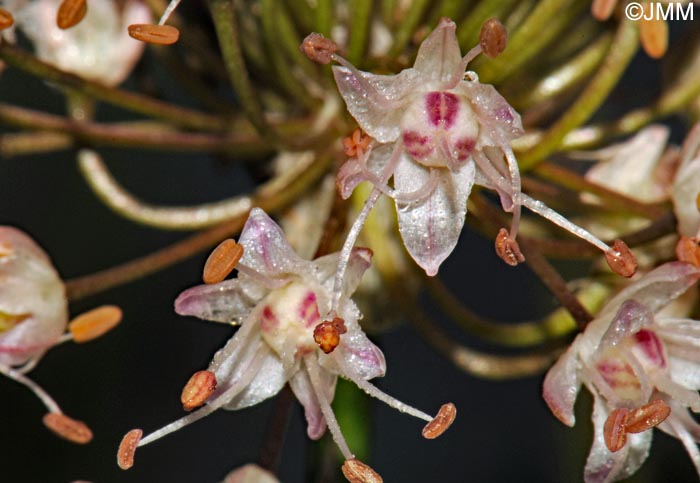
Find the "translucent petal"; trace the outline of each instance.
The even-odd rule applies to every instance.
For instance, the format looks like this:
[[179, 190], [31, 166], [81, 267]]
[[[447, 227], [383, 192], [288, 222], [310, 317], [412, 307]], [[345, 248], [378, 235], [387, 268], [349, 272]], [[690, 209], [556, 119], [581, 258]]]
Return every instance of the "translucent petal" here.
[[[406, 248], [414, 260], [431, 276], [436, 274], [441, 264], [449, 255], [456, 245], [464, 223], [467, 209], [466, 203], [474, 181], [475, 167], [471, 160], [456, 171], [452, 172], [440, 168], [438, 185], [432, 193], [420, 201], [408, 204], [397, 203], [399, 229]], [[404, 155], [397, 165], [394, 177], [395, 189], [397, 193], [408, 193], [416, 191], [429, 181], [430, 171]]]
[[[358, 286], [365, 271], [370, 267], [373, 253], [369, 248], [359, 247], [352, 249], [343, 282], [342, 297], [347, 299], [354, 293]], [[328, 291], [332, 290], [339, 257], [339, 252], [321, 257], [312, 262], [314, 270], [313, 274], [314, 281], [321, 284]]]
[[216, 284], [195, 286], [182, 292], [175, 301], [175, 312], [181, 315], [197, 317], [201, 319], [227, 323], [243, 321], [255, 305], [265, 293], [264, 289], [250, 280], [231, 279]]
[[685, 387], [695, 390], [700, 390], [700, 364], [696, 361], [690, 361], [680, 358], [671, 356], [668, 359], [670, 375], [675, 382]]
[[671, 402], [671, 415], [658, 427], [668, 434], [675, 437], [681, 441], [685, 448], [699, 475], [700, 475], [700, 452], [697, 446], [700, 434], [700, 426], [695, 422], [686, 409], [676, 403]]
[[621, 305], [611, 324], [610, 324], [601, 341], [600, 346], [616, 346], [621, 343], [624, 339], [639, 331], [643, 326], [652, 324], [654, 320], [653, 315], [648, 308], [635, 300], [626, 300]]
[[700, 191], [700, 156], [681, 167], [676, 175], [674, 184], [672, 188], [672, 199], [677, 220], [680, 234], [691, 237], [695, 236], [700, 225], [700, 213], [698, 213], [696, 200]]
[[[450, 83], [455, 75], [455, 70], [459, 68], [462, 58], [455, 33], [456, 27], [455, 22], [443, 17], [438, 25], [422, 43], [418, 51], [414, 65], [414, 69], [422, 76], [424, 82]], [[433, 85], [432, 89], [439, 90], [439, 85]]]
[[478, 149], [488, 146], [500, 147], [509, 145], [511, 140], [521, 136], [524, 132], [522, 125], [521, 117], [517, 111], [511, 107], [508, 103], [492, 85], [466, 81], [460, 83], [455, 90], [468, 98], [477, 116], [481, 129], [477, 144]]
[[270, 280], [280, 279], [290, 275], [298, 275], [308, 270], [309, 262], [302, 260], [290, 246], [281, 228], [260, 208], [254, 208], [251, 212], [238, 241], [244, 248], [244, 253], [239, 263], [255, 272], [259, 275]]
[[[324, 434], [327, 426], [326, 421], [322, 413], [321, 408], [306, 371], [300, 370], [289, 381], [291, 387], [297, 399], [304, 408], [305, 416], [307, 423], [307, 434], [310, 439], [317, 440]], [[337, 377], [325, 371], [320, 371], [321, 376], [327, 391], [326, 396], [329, 401], [333, 399]]]
[[574, 406], [581, 383], [579, 375], [580, 366], [576, 346], [576, 341], [564, 354], [563, 353], [546, 374], [543, 386], [543, 398], [554, 415], [566, 425], [571, 426], [575, 425]]
[[345, 67], [333, 66], [333, 72], [340, 93], [346, 103], [348, 110], [365, 132], [381, 143], [395, 142], [400, 136], [400, 124], [405, 107], [421, 90], [424, 80], [415, 69], [406, 69], [394, 76], [384, 76], [363, 72]]

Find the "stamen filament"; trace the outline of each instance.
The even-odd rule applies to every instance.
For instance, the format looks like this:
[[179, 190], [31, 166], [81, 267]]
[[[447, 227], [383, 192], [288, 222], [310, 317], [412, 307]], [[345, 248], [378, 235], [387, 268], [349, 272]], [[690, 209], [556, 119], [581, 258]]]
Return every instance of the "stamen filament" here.
[[346, 460], [354, 459], [354, 455], [351, 451], [343, 435], [337, 420], [328, 400], [325, 396], [323, 384], [319, 373], [318, 362], [314, 360], [315, 354], [304, 356], [304, 363], [313, 389], [319, 403], [320, 408], [333, 439]]
[[400, 412], [405, 413], [430, 423], [434, 418], [426, 413], [404, 403], [385, 393], [369, 382], [359, 377], [354, 377], [354, 374], [345, 373], [345, 376], [350, 377], [355, 384], [369, 395], [381, 401]]
[[181, 1], [182, 0], [171, 0], [170, 4], [168, 6], [162, 15], [158, 25], [164, 25], [175, 10]]
[[22, 384], [29, 388], [43, 403], [50, 413], [56, 413], [63, 414], [57, 403], [50, 397], [46, 391], [33, 381], [14, 369], [4, 364], [0, 364], [0, 372], [10, 378], [21, 384]]

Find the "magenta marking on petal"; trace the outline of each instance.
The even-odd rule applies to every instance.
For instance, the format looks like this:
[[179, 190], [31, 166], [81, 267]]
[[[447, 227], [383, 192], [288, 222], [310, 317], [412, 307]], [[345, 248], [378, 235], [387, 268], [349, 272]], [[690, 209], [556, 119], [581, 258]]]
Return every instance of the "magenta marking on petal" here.
[[508, 123], [512, 122], [514, 119], [510, 110], [507, 106], [503, 106], [495, 111], [495, 117], [500, 121]]
[[457, 141], [454, 145], [454, 149], [458, 160], [463, 161], [467, 159], [471, 154], [473, 150], [476, 145], [476, 139], [465, 138]]
[[402, 136], [405, 149], [410, 156], [417, 160], [425, 159], [433, 152], [434, 147], [429, 136], [423, 136], [414, 131], [405, 131]]
[[652, 363], [661, 368], [666, 367], [666, 361], [663, 352], [663, 344], [655, 332], [646, 329], [642, 329], [635, 334], [635, 338], [638, 345], [642, 350], [646, 356]]
[[639, 388], [640, 384], [631, 366], [622, 361], [611, 359], [605, 359], [597, 364], [597, 368], [600, 374], [608, 385], [614, 389], [629, 387]]
[[304, 322], [306, 328], [314, 327], [321, 322], [317, 304], [317, 299], [315, 293], [310, 291], [302, 301], [299, 306], [299, 315]]
[[261, 330], [268, 333], [276, 329], [279, 325], [279, 321], [276, 316], [272, 310], [269, 306], [265, 306], [262, 312], [260, 321], [261, 323]]
[[453, 126], [459, 107], [459, 101], [456, 95], [448, 92], [430, 92], [425, 96], [426, 107], [430, 123], [436, 127], [440, 127], [447, 130]]

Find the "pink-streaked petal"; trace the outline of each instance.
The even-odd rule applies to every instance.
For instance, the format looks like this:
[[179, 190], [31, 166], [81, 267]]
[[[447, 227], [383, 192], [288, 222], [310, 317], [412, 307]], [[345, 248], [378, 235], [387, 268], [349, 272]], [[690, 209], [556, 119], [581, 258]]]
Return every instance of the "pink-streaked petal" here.
[[250, 269], [263, 278], [274, 281], [289, 275], [303, 273], [308, 267], [308, 262], [300, 258], [288, 243], [282, 229], [261, 208], [255, 208], [251, 211], [238, 242], [245, 250], [239, 264]]
[[633, 299], [644, 305], [650, 310], [655, 313], [682, 294], [700, 278], [700, 270], [692, 265], [681, 262], [671, 262], [663, 265], [653, 270], [621, 291], [607, 303], [596, 317], [587, 327], [583, 335], [585, 339], [584, 347], [595, 348], [624, 301]]
[[566, 425], [571, 426], [575, 424], [574, 406], [581, 383], [579, 372], [581, 369], [576, 349], [576, 341], [564, 354], [562, 354], [555, 364], [550, 368], [545, 377], [543, 385], [543, 398], [554, 415]]
[[248, 279], [244, 282], [237, 279], [232, 279], [216, 284], [195, 286], [182, 292], [175, 301], [175, 310], [179, 315], [192, 316], [202, 319], [227, 323], [238, 322], [245, 319], [255, 305], [265, 293], [264, 289]]
[[[456, 171], [440, 170], [438, 185], [430, 195], [418, 202], [405, 204], [396, 202], [399, 228], [405, 247], [416, 263], [424, 269], [429, 276], [436, 275], [441, 264], [450, 254], [456, 245], [464, 223], [467, 209], [467, 202], [473, 183], [475, 175], [474, 163], [470, 160]], [[414, 192], [428, 182], [430, 177], [430, 170], [403, 156], [397, 166], [394, 177], [396, 194]]]
[[382, 76], [359, 71], [345, 67], [334, 66], [333, 71], [338, 89], [346, 104], [348, 110], [363, 130], [380, 143], [387, 143], [396, 141], [400, 134], [400, 124], [406, 104], [410, 102], [417, 90], [421, 89], [424, 79], [413, 69], [406, 69], [394, 76]]
[[652, 437], [652, 431], [646, 431], [636, 434], [629, 434], [627, 443], [624, 448], [614, 453], [610, 452], [605, 444], [603, 436], [603, 428], [609, 412], [601, 398], [594, 393], [594, 406], [592, 419], [594, 426], [594, 439], [584, 472], [584, 482], [589, 483], [608, 483], [620, 480], [628, 477], [637, 471], [648, 455]]
[[[300, 370], [289, 381], [291, 388], [300, 404], [303, 406], [307, 425], [307, 434], [310, 439], [317, 440], [321, 438], [325, 432], [327, 426], [326, 421], [322, 413], [318, 399], [313, 389], [306, 371]], [[337, 377], [332, 375], [333, 381], [330, 386], [334, 389], [328, 392], [332, 401], [335, 384]], [[329, 373], [326, 371], [319, 371], [325, 375]]]
[[510, 140], [520, 137], [524, 132], [520, 115], [508, 103], [492, 85], [475, 82], [461, 82], [457, 87], [456, 91], [467, 97], [477, 116], [480, 127], [480, 132], [477, 144], [477, 150], [489, 146], [500, 147], [509, 146]]
[[355, 158], [348, 159], [340, 168], [337, 177], [337, 185], [339, 192], [344, 199], [349, 198], [353, 191], [361, 182], [368, 181], [377, 184], [382, 177], [382, 172], [390, 159], [394, 150], [394, 143], [373, 145], [366, 160]]
[[700, 190], [700, 156], [697, 157], [681, 167], [676, 175], [674, 184], [672, 188], [672, 199], [677, 220], [680, 234], [691, 237], [695, 236], [700, 225], [700, 215], [697, 208], [696, 200]]
[[626, 300], [622, 304], [619, 309], [601, 340], [600, 347], [616, 346], [626, 338], [638, 332], [644, 326], [652, 324], [654, 320], [652, 312], [645, 306], [635, 300]]
[[439, 83], [429, 87], [432, 89], [440, 89], [440, 84], [452, 83], [455, 76], [455, 70], [460, 68], [462, 58], [455, 32], [456, 26], [454, 22], [446, 18], [442, 18], [438, 25], [424, 41], [419, 48], [413, 68], [422, 76], [424, 83]]

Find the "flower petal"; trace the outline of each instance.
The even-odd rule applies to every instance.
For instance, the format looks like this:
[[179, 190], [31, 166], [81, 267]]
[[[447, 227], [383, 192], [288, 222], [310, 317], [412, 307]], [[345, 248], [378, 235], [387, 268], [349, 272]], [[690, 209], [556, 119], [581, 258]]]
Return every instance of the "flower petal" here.
[[455, 90], [468, 98], [477, 116], [480, 127], [480, 132], [477, 142], [477, 150], [487, 145], [496, 147], [509, 146], [510, 140], [520, 137], [524, 132], [520, 114], [514, 109], [509, 104], [492, 85], [475, 82], [461, 82]]
[[561, 355], [557, 361], [549, 370], [546, 375], [543, 385], [543, 398], [554, 415], [566, 425], [571, 426], [575, 424], [574, 406], [581, 383], [579, 375], [580, 365], [578, 357], [576, 340], [572, 345], [565, 353]]
[[265, 290], [254, 282], [249, 280], [232, 279], [216, 284], [195, 286], [182, 292], [175, 301], [175, 312], [181, 315], [193, 316], [206, 320], [228, 323], [241, 321], [245, 319], [255, 305], [264, 295]]
[[[440, 170], [438, 185], [430, 195], [418, 202], [406, 204], [396, 202], [399, 229], [406, 248], [414, 260], [431, 276], [436, 274], [441, 264], [450, 254], [456, 245], [463, 226], [467, 208], [467, 201], [474, 181], [475, 173], [474, 163], [470, 160], [456, 171]], [[413, 192], [421, 188], [429, 180], [430, 170], [420, 165], [403, 155], [397, 166], [394, 176], [394, 183], [397, 194]]]
[[[413, 68], [422, 76], [424, 82], [452, 83], [455, 76], [455, 70], [460, 67], [462, 57], [455, 32], [457, 27], [454, 22], [447, 18], [442, 18], [439, 24], [423, 42], [419, 48]], [[439, 89], [439, 85], [431, 88]]]
[[271, 473], [263, 469], [256, 465], [251, 463], [252, 464], [247, 464], [229, 473], [225, 478], [222, 483], [280, 483], [278, 479]]
[[[305, 417], [307, 421], [307, 434], [310, 439], [317, 440], [321, 438], [325, 432], [327, 426], [325, 418], [322, 413], [318, 399], [314, 391], [306, 371], [300, 370], [289, 381], [291, 388], [300, 404], [304, 407]], [[337, 377], [325, 371], [319, 371], [326, 383], [329, 390], [327, 395], [329, 401], [332, 401], [334, 393]]]
[[700, 475], [700, 451], [698, 450], [697, 443], [700, 439], [700, 425], [695, 421], [686, 408], [672, 400], [669, 403], [671, 410], [671, 415], [662, 423], [658, 427], [663, 431], [681, 441], [686, 449], [699, 475]]
[[365, 181], [376, 183], [381, 179], [383, 169], [387, 164], [391, 157], [395, 146], [393, 143], [376, 145], [372, 147], [367, 159], [349, 158], [341, 167], [338, 172], [336, 184], [339, 192], [344, 199], [349, 198], [356, 186]]
[[672, 199], [677, 220], [680, 234], [691, 237], [695, 236], [700, 225], [700, 213], [698, 213], [696, 200], [700, 190], [700, 155], [680, 168], [675, 178], [674, 184], [672, 188]]
[[411, 100], [416, 90], [420, 88], [424, 81], [415, 69], [406, 69], [394, 76], [383, 76], [359, 71], [353, 68], [334, 66], [333, 71], [338, 89], [346, 104], [348, 110], [363, 130], [380, 143], [395, 142], [400, 136], [400, 123], [402, 119], [405, 105]]
[[308, 262], [300, 258], [288, 243], [282, 230], [261, 208], [254, 208], [251, 212], [238, 241], [244, 248], [244, 253], [239, 263], [244, 268], [249, 268], [259, 276], [272, 281], [291, 274], [300, 274], [308, 270]]
[[[370, 267], [373, 254], [371, 249], [363, 247], [357, 247], [352, 249], [343, 281], [342, 294], [342, 298], [349, 298], [355, 291], [359, 285], [362, 277], [366, 270]], [[332, 291], [339, 257], [339, 252], [321, 257], [312, 262], [314, 269], [313, 274], [314, 282], [319, 283], [327, 290]]]

